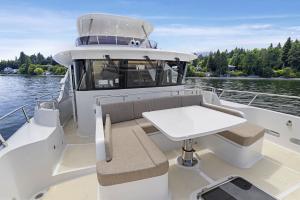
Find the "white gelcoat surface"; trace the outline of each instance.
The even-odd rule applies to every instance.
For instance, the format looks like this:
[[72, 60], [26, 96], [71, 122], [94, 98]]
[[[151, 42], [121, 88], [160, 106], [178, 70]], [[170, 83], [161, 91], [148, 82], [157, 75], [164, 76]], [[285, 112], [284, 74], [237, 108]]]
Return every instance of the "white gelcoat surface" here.
[[148, 112], [144, 112], [143, 116], [147, 119], [157, 128], [170, 139], [176, 141], [190, 139], [212, 134], [226, 130], [239, 125], [247, 121], [246, 120], [238, 117], [214, 110], [200, 106], [190, 106], [188, 107], [184, 107], [161, 110]]

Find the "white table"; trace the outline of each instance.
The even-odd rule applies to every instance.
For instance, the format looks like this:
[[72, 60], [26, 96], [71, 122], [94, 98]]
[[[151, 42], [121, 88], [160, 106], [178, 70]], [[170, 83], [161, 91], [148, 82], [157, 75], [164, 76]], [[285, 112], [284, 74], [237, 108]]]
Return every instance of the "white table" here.
[[189, 107], [184, 107], [161, 110], [148, 112], [143, 112], [143, 117], [150, 121], [154, 126], [170, 139], [174, 141], [184, 141], [182, 155], [180, 159], [182, 164], [186, 166], [193, 166], [198, 162], [194, 159], [193, 154], [194, 151], [192, 145], [193, 144], [192, 139], [204, 136], [221, 132], [229, 129], [239, 125], [247, 121], [245, 119], [221, 112], [210, 109], [205, 107], [199, 106], [187, 106]]

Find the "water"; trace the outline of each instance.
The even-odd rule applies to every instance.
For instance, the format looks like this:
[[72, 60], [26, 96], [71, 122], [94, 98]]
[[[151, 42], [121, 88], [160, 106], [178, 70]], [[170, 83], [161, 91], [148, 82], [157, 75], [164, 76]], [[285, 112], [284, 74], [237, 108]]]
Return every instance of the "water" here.
[[[13, 110], [21, 106], [26, 104], [28, 105], [25, 109], [29, 116], [32, 117], [35, 104], [35, 98], [48, 93], [53, 93], [57, 95], [60, 88], [60, 81], [62, 77], [53, 77], [31, 76], [0, 76], [0, 117]], [[22, 112], [23, 111], [19, 111], [4, 120], [0, 121], [0, 132], [5, 139], [9, 138], [22, 124], [26, 122], [25, 118]]]
[[[57, 95], [61, 85], [59, 83], [62, 77], [58, 77], [16, 76], [0, 76], [0, 116], [1, 116], [25, 104], [29, 104], [26, 110], [30, 116], [32, 116], [35, 103], [35, 98], [48, 93], [52, 93]], [[187, 79], [187, 84], [206, 86], [211, 86], [219, 88], [252, 91], [300, 96], [300, 80], [266, 80], [216, 79], [204, 79], [196, 78], [196, 79]], [[261, 107], [268, 108], [283, 112], [300, 116], [300, 101], [292, 100], [288, 100], [280, 98], [261, 98], [259, 96], [253, 105]], [[4, 137], [6, 139], [10, 137], [25, 121], [24, 115], [20, 111], [0, 122], [0, 132]], [[251, 95], [237, 95], [233, 96], [226, 95], [223, 97], [240, 103], [247, 103], [251, 97]]]
[[[267, 93], [280, 94], [292, 96], [300, 96], [300, 80], [294, 80], [262, 79], [236, 79], [202, 78], [191, 78], [187, 80], [187, 85], [209, 86], [217, 88], [245, 91], [250, 91]], [[300, 116], [300, 99], [290, 99], [279, 97], [258, 96], [252, 104], [254, 106], [268, 109], [285, 113]], [[228, 100], [239, 103], [248, 104], [254, 96], [253, 94], [224, 93], [222, 96], [222, 99]]]

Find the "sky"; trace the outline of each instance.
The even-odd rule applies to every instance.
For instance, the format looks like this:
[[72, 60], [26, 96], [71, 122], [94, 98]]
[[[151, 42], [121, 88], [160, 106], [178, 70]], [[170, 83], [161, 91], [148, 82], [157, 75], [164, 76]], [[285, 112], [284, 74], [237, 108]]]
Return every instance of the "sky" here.
[[267, 47], [271, 43], [284, 42], [289, 36], [293, 39], [300, 39], [300, 0], [294, 0], [181, 0], [87, 0], [83, 1], [71, 0], [0, 0], [0, 60], [7, 59], [14, 59], [22, 51], [30, 55], [40, 52], [46, 56], [54, 54], [72, 47], [77, 37], [76, 22], [78, 16], [88, 13], [106, 13], [136, 17], [148, 20], [155, 28], [150, 38], [158, 42], [159, 48], [183, 52], [206, 52], [226, 49], [230, 50], [236, 47], [241, 47], [249, 49]]

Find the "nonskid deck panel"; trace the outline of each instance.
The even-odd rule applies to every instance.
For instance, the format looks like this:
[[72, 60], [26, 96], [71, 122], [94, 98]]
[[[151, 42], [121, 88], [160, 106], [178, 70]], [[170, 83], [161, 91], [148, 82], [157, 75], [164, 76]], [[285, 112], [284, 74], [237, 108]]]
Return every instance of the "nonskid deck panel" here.
[[[169, 175], [169, 187], [173, 200], [189, 199], [192, 192], [209, 184], [213, 181], [215, 181], [231, 175], [238, 175], [245, 178], [263, 190], [280, 199], [285, 200], [296, 200], [300, 199], [300, 167], [295, 164], [300, 162], [300, 154], [281, 147], [269, 141], [264, 141], [264, 145], [263, 150], [264, 158], [256, 164], [251, 169], [241, 169], [234, 167], [215, 156], [210, 150], [201, 148], [196, 146], [196, 154], [201, 158], [199, 170], [195, 170], [185, 169], [176, 165], [176, 158], [181, 153], [180, 149], [166, 152], [170, 164]], [[45, 195], [43, 200], [63, 199], [68, 199], [79, 200], [83, 199], [90, 200], [97, 200], [97, 188], [98, 184], [96, 175], [94, 172], [93, 174], [74, 179], [51, 187]], [[285, 154], [288, 155], [294, 159], [286, 158]]]

